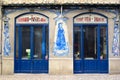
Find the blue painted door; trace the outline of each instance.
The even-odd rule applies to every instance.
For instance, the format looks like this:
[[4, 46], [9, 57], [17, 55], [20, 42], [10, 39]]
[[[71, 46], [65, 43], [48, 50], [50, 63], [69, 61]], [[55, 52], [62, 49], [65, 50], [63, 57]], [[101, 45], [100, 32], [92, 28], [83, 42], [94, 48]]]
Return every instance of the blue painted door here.
[[88, 25], [82, 24], [84, 25], [75, 25], [74, 30], [74, 73], [107, 73], [108, 71], [108, 40], [107, 36], [108, 34], [107, 29], [107, 25], [100, 25], [96, 24], [95, 26], [95, 24], [91, 25], [90, 23], [90, 25], [86, 24]]
[[18, 73], [48, 73], [48, 27], [44, 25], [37, 25], [39, 26], [33, 25], [34, 26], [19, 25], [21, 26], [16, 26], [16, 33], [15, 38], [16, 36], [15, 43], [16, 41], [15, 47], [16, 45], [15, 50], [16, 48], [15, 57], [15, 72]]

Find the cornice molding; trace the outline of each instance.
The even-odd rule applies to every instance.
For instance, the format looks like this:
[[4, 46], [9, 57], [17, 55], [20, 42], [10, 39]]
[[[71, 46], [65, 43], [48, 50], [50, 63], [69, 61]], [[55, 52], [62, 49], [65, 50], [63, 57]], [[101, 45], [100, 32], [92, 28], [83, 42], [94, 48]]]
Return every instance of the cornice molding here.
[[3, 3], [3, 5], [16, 4], [62, 4], [60, 5], [69, 4], [116, 4], [114, 5], [119, 4], [120, 4], [120, 0], [1, 0], [1, 3]]

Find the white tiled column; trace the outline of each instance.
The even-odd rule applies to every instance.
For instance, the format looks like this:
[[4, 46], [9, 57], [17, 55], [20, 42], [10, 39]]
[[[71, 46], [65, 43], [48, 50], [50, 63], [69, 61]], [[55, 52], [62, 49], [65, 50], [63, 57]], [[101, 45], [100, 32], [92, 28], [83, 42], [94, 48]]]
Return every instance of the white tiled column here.
[[[112, 74], [119, 74], [120, 72], [120, 56], [118, 55], [119, 56], [114, 55], [114, 53], [112, 51], [113, 42], [114, 32], [113, 34], [114, 30], [114, 23], [113, 19], [109, 19], [108, 22], [109, 20], [109, 34], [108, 32], [109, 36], [109, 73]], [[119, 19], [120, 21], [120, 18], [118, 18]], [[120, 13], [119, 12], [119, 14], [120, 14]], [[120, 28], [120, 25], [119, 26]]]

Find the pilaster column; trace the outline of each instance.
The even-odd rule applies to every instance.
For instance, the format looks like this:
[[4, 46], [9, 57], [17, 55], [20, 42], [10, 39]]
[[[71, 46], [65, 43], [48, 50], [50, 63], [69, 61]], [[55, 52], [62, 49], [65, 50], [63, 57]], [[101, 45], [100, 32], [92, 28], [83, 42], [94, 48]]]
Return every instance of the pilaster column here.
[[119, 55], [120, 53], [120, 6], [119, 8], [119, 14], [118, 12], [119, 16], [119, 24], [118, 22], [119, 28]]
[[2, 75], [2, 1], [0, 0], [0, 75]]

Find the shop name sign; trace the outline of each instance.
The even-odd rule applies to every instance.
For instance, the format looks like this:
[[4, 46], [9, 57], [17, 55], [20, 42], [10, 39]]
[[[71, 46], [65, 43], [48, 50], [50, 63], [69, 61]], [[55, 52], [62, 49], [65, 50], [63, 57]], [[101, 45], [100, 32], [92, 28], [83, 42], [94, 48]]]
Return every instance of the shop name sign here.
[[90, 23], [90, 24], [94, 23], [93, 24], [99, 23], [99, 24], [103, 23], [107, 23], [107, 19], [104, 17], [99, 15], [93, 14], [85, 14], [83, 15], [78, 16], [74, 19], [74, 23], [88, 24]]
[[19, 24], [43, 24], [48, 23], [48, 18], [42, 15], [36, 14], [28, 14], [21, 16], [16, 19], [16, 23]]

